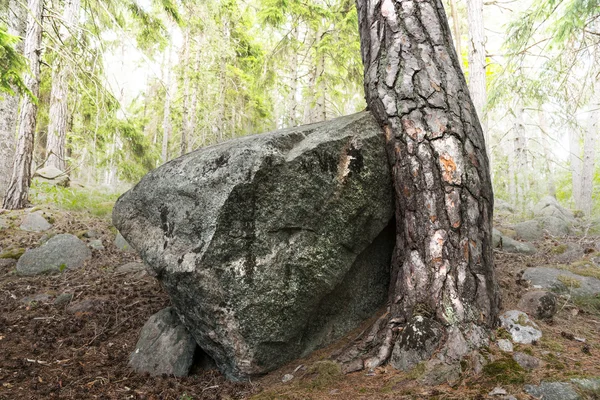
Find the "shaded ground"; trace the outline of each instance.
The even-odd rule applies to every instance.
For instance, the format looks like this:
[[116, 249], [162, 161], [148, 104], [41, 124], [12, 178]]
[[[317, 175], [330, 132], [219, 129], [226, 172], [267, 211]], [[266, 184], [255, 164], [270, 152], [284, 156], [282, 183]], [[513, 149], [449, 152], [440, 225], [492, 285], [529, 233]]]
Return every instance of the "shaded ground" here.
[[[488, 356], [499, 367], [475, 376], [469, 363], [465, 363], [461, 382], [454, 386], [427, 387], [418, 383], [419, 369], [409, 374], [399, 372], [390, 367], [381, 367], [373, 377], [361, 372], [342, 376], [334, 364], [327, 361], [330, 355], [358, 334], [360, 329], [332, 347], [313, 354], [309, 359], [299, 360], [252, 383], [233, 383], [225, 381], [218, 372], [197, 370], [190, 378], [154, 377], [134, 374], [127, 366], [128, 357], [136, 344], [138, 332], [149, 316], [168, 305], [169, 300], [154, 278], [142, 273], [116, 273], [116, 267], [137, 259], [135, 255], [118, 250], [113, 244], [115, 233], [108, 221], [85, 213], [71, 213], [49, 210], [55, 224], [51, 232], [81, 234], [92, 229], [99, 232], [106, 250], [93, 251], [93, 257], [83, 269], [66, 271], [59, 276], [19, 277], [14, 272], [14, 266], [0, 267], [0, 399], [236, 399], [245, 398], [266, 399], [324, 399], [483, 398], [498, 385], [519, 399], [533, 398], [523, 392], [523, 383], [538, 383], [543, 380], [567, 380], [573, 377], [600, 376], [600, 299], [572, 299], [567, 295], [559, 300], [559, 312], [552, 321], [538, 322], [545, 336], [537, 344], [516, 346], [516, 350], [530, 354], [543, 361], [542, 367], [529, 372], [517, 370], [495, 345], [490, 346]], [[572, 263], [595, 254], [600, 250], [600, 239], [596, 237], [570, 237], [562, 239], [546, 238], [536, 243], [540, 251], [534, 256], [515, 255], [496, 250], [495, 259], [504, 300], [503, 309], [513, 309], [528, 285], [519, 278], [526, 267]], [[23, 212], [0, 215], [11, 227], [0, 231], [0, 252], [35, 247], [48, 236], [43, 233], [30, 233], [16, 229]], [[55, 304], [55, 299], [66, 292], [73, 295], [65, 304]], [[566, 244], [581, 250], [570, 256], [560, 249]], [[285, 384], [280, 381], [285, 374], [293, 374], [294, 378]], [[23, 300], [41, 294], [48, 295], [31, 302]], [[573, 340], [572, 336], [585, 338], [585, 343]]]

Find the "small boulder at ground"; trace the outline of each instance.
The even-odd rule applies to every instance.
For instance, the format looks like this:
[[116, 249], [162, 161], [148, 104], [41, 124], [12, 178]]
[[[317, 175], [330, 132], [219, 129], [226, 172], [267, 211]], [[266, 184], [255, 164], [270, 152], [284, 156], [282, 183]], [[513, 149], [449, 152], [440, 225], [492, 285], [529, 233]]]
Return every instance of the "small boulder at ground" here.
[[32, 232], [41, 232], [46, 231], [52, 228], [52, 224], [50, 224], [44, 216], [44, 213], [42, 211], [38, 211], [25, 215], [19, 229]]
[[535, 254], [537, 250], [533, 244], [526, 242], [522, 242], [512, 239], [509, 237], [502, 235], [500, 249], [506, 252], [510, 253], [532, 255], [530, 254]]
[[513, 342], [524, 344], [530, 344], [534, 341], [538, 340], [542, 337], [542, 333], [538, 326], [523, 312], [516, 310], [505, 311], [500, 317], [500, 320], [503, 328], [507, 330], [511, 334]]
[[70, 182], [68, 174], [53, 166], [49, 166], [36, 170], [32, 179], [38, 183], [42, 183], [54, 186], [68, 187]]
[[524, 389], [526, 393], [537, 398], [547, 400], [577, 400], [582, 399], [569, 383], [559, 382], [543, 382], [539, 385], [525, 385]]
[[145, 273], [147, 268], [146, 267], [144, 263], [138, 262], [131, 262], [120, 266], [115, 269], [115, 273], [119, 274], [123, 274], [138, 273], [143, 272]]
[[135, 249], [131, 247], [131, 246], [121, 234], [122, 233], [118, 233], [116, 236], [114, 243], [117, 248], [122, 251], [135, 252]]
[[544, 233], [550, 236], [555, 237], [565, 236], [571, 233], [571, 227], [572, 223], [568, 220], [559, 218], [555, 216], [545, 216], [543, 217], [539, 217], [535, 219], [515, 224], [513, 227], [516, 232], [516, 238], [524, 240], [538, 240], [544, 237]]
[[567, 292], [577, 296], [594, 296], [600, 293], [600, 280], [596, 278], [576, 274], [570, 271], [560, 269], [545, 267], [533, 267], [525, 270], [522, 279], [530, 281], [532, 286], [536, 288], [545, 289], [560, 292]]
[[425, 362], [425, 370], [422, 376], [418, 378], [419, 382], [423, 383], [424, 385], [431, 386], [446, 384], [453, 386], [459, 383], [460, 381], [461, 368], [460, 363], [447, 363], [435, 358]]
[[135, 349], [130, 357], [129, 364], [136, 372], [146, 372], [152, 375], [160, 375], [164, 374], [178, 376], [187, 376], [192, 365], [195, 351], [197, 346], [195, 340], [181, 323], [174, 309], [169, 307], [151, 316], [142, 329]]
[[30, 305], [34, 303], [48, 303], [52, 297], [52, 296], [46, 293], [40, 293], [42, 294], [31, 295], [33, 296], [28, 296], [22, 299], [21, 298], [21, 303], [28, 305]]
[[532, 370], [537, 368], [541, 365], [541, 361], [537, 358], [522, 352], [515, 352], [513, 355], [513, 359], [523, 368], [527, 370]]
[[59, 306], [67, 304], [71, 301], [73, 297], [73, 293], [63, 293], [59, 295], [58, 295], [54, 301], [53, 302], [54, 306]]
[[557, 310], [557, 301], [556, 297], [552, 292], [535, 290], [525, 293], [518, 303], [518, 309], [538, 319], [551, 319], [555, 314]]
[[509, 214], [513, 214], [516, 212], [515, 207], [506, 201], [501, 199], [496, 198], [495, 200], [494, 198], [494, 208], [495, 212], [505, 213]]
[[575, 219], [574, 214], [569, 210], [561, 206], [557, 200], [557, 199], [551, 196], [546, 196], [539, 201], [533, 208], [533, 212], [536, 217], [555, 217], [567, 222], [572, 223]]
[[83, 233], [83, 237], [91, 239], [97, 239], [100, 237], [100, 233], [95, 230], [90, 230], [86, 231]]
[[44, 273], [54, 273], [61, 272], [65, 269], [79, 268], [84, 265], [85, 261], [91, 258], [91, 250], [79, 239], [75, 236], [70, 234], [61, 234], [55, 236], [39, 247], [28, 250], [19, 258], [16, 268], [19, 275], [36, 275]]
[[88, 247], [94, 250], [96, 250], [100, 251], [105, 249], [104, 244], [103, 246], [102, 240], [98, 239], [95, 239], [88, 242]]
[[402, 332], [394, 347], [390, 361], [390, 365], [399, 370], [408, 371], [424, 360], [428, 360], [438, 347], [443, 336], [444, 330], [443, 326], [435, 320], [416, 315], [407, 325]]
[[497, 344], [500, 350], [504, 352], [512, 353], [513, 351], [513, 345], [511, 341], [507, 339], [499, 339], [498, 341], [497, 339]]

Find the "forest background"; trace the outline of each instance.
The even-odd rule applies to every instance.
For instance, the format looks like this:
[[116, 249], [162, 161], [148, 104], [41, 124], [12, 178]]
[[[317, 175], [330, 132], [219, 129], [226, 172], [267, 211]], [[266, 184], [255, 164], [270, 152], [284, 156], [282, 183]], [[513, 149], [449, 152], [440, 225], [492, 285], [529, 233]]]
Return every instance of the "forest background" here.
[[[68, 207], [99, 210], [155, 167], [192, 150], [240, 136], [326, 120], [365, 109], [356, 9], [353, 0], [198, 0], [179, 2], [168, 0], [0, 0], [0, 195], [6, 208], [23, 208], [29, 200], [48, 199]], [[518, 1], [448, 0], [444, 3], [467, 82], [485, 132], [496, 198], [507, 200], [522, 214], [548, 193], [583, 215], [596, 218], [600, 213], [600, 170], [598, 163], [600, 101], [599, 70], [600, 28], [600, 2], [593, 0], [540, 0]], [[30, 173], [47, 165], [64, 172], [73, 181], [69, 189], [35, 184], [29, 192]]]

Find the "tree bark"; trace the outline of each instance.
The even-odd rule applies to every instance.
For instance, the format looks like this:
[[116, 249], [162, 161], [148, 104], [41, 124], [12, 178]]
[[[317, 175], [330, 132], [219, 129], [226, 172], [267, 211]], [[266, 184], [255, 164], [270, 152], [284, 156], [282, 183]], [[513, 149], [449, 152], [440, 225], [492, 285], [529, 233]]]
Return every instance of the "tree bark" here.
[[525, 197], [528, 192], [528, 180], [526, 174], [528, 161], [527, 160], [527, 152], [526, 154], [527, 140], [525, 134], [524, 122], [523, 118], [524, 110], [520, 102], [516, 102], [516, 106], [514, 107], [515, 117], [513, 128], [514, 163], [515, 175], [515, 185], [516, 197], [512, 198], [520, 210], [525, 210]]
[[392, 167], [396, 198], [396, 246], [392, 264], [389, 309], [379, 326], [377, 350], [363, 363], [366, 368], [373, 368], [385, 362], [394, 350], [394, 357], [401, 357], [412, 345], [409, 334], [396, 339], [398, 326], [403, 325], [405, 332], [418, 321], [425, 319], [442, 326], [446, 334], [439, 341], [438, 349], [447, 361], [456, 361], [465, 354], [485, 342], [486, 330], [496, 325], [500, 299], [493, 266], [492, 251], [492, 222], [493, 196], [483, 133], [455, 52], [441, 0], [357, 0], [367, 105], [383, 128], [389, 161]]
[[170, 113], [171, 109], [171, 60], [172, 44], [169, 44], [167, 51], [168, 52], [166, 64], [165, 93], [165, 100], [163, 112], [163, 131], [161, 155], [162, 161], [165, 164], [168, 160], [168, 146], [169, 140], [171, 133], [171, 117]]
[[458, 17], [458, 12], [456, 2], [456, 0], [450, 0], [449, 2], [451, 10], [451, 13], [453, 24], [454, 35], [453, 35], [456, 53], [458, 57], [460, 65], [462, 65], [461, 59], [462, 51], [461, 36], [460, 25]]
[[[9, 185], [15, 151], [15, 147], [16, 127], [20, 96], [16, 91], [14, 96], [4, 92], [0, 98], [0, 199], [3, 198]], [[25, 33], [26, 23], [26, 19], [25, 8], [21, 6], [20, 2], [15, 0], [9, 0], [7, 12], [9, 25], [8, 28], [8, 33], [15, 36], [23, 37]], [[23, 43], [22, 41], [17, 44], [16, 49], [20, 54], [23, 50]]]
[[581, 195], [581, 179], [582, 163], [583, 165], [581, 154], [581, 136], [577, 127], [569, 127], [568, 137], [569, 135], [569, 157], [572, 180], [572, 197], [576, 208], [580, 207], [581, 201], [580, 202]]
[[598, 109], [599, 105], [594, 102], [590, 105], [592, 109], [589, 116], [588, 125], [583, 138], [583, 161], [581, 167], [581, 182], [579, 199], [580, 203], [577, 207], [587, 216], [591, 216], [593, 205], [593, 181], [595, 169], [596, 144], [597, 142], [598, 132], [600, 113]]
[[[62, 171], [66, 171], [66, 137], [69, 117], [68, 110], [68, 86], [71, 73], [70, 68], [68, 63], [62, 54], [57, 54], [52, 69], [52, 81], [50, 107], [49, 112], [48, 136], [46, 147], [47, 160], [45, 165], [55, 167]], [[64, 6], [62, 25], [59, 32], [60, 40], [61, 44], [59, 53], [68, 51], [70, 44], [70, 40], [73, 35], [73, 30], [77, 24], [80, 10], [80, 0], [68, 0]]]
[[[31, 166], [37, 115], [37, 104], [28, 96], [24, 95], [19, 116], [18, 129], [18, 137], [11, 180], [2, 206], [7, 209], [18, 209], [25, 208], [28, 203], [28, 195], [31, 179]], [[24, 43], [24, 55], [29, 63], [30, 73], [25, 75], [24, 82], [35, 97], [39, 97], [40, 56], [41, 52], [42, 22], [43, 0], [29, 0], [27, 4], [29, 11], [27, 19], [27, 26]]]

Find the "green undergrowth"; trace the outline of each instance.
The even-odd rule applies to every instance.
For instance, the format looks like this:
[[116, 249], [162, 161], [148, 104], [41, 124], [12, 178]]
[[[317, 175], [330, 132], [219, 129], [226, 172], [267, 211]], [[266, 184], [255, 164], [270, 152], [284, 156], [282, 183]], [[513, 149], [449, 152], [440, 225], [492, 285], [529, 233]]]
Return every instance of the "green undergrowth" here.
[[490, 380], [500, 384], [520, 384], [525, 383], [527, 376], [527, 372], [511, 357], [505, 357], [487, 364], [483, 368], [483, 374]]
[[31, 199], [34, 204], [47, 204], [52, 203], [61, 209], [69, 211], [86, 211], [98, 217], [103, 217], [111, 214], [115, 202], [121, 194], [98, 189], [73, 187], [66, 188], [57, 186], [53, 186], [46, 183], [33, 183], [31, 188], [30, 195]]
[[572, 298], [573, 303], [578, 307], [591, 314], [595, 315], [600, 316], [600, 295], [597, 295], [591, 296], [577, 296]]

